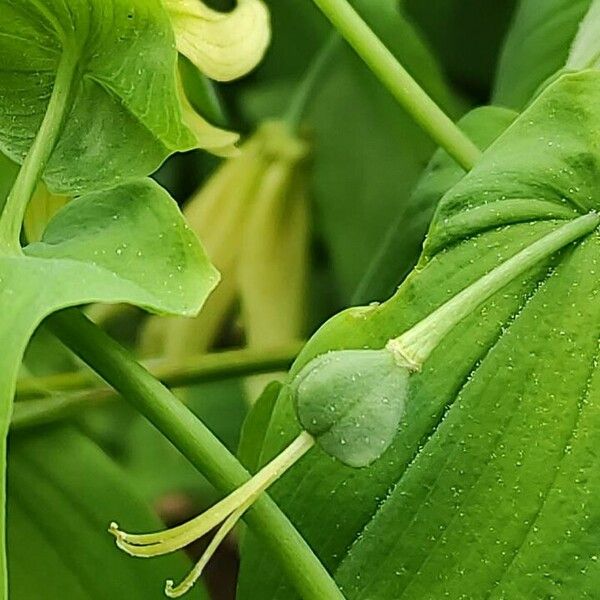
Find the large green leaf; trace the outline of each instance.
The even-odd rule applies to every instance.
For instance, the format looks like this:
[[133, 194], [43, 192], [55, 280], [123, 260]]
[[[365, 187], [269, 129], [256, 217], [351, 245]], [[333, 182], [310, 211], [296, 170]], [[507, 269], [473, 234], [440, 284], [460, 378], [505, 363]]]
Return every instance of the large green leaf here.
[[[57, 429], [12, 437], [10, 447], [8, 509], [9, 519], [8, 536], [11, 596], [15, 600], [30, 600], [38, 597], [47, 600], [103, 600], [109, 598], [123, 598], [144, 600], [161, 598], [165, 579], [186, 570], [186, 561], [181, 557], [165, 557], [153, 562], [131, 561], [116, 549], [112, 537], [107, 534], [107, 525], [118, 516], [123, 517], [142, 530], [155, 528], [161, 525], [140, 499], [130, 482], [116, 466], [89, 440], [74, 430]], [[205, 597], [198, 587], [194, 598]]]
[[579, 25], [593, 0], [521, 0], [502, 52], [497, 74], [493, 99], [494, 103], [520, 110], [525, 106], [539, 87], [550, 77], [565, 66], [571, 45], [578, 30]]
[[[390, 297], [418, 260], [424, 238], [436, 208], [443, 195], [464, 176], [464, 171], [444, 150], [439, 149], [434, 155], [418, 183], [406, 202], [399, 210], [372, 260], [353, 297], [353, 303], [358, 304], [384, 300]], [[472, 111], [459, 121], [458, 125], [481, 149], [485, 149], [514, 119], [517, 113], [497, 107], [483, 107]]]
[[61, 81], [69, 105], [62, 132], [45, 171], [45, 180], [54, 192], [78, 192], [112, 186], [127, 180], [149, 174], [172, 152], [193, 148], [195, 139], [182, 123], [175, 74], [177, 55], [172, 28], [167, 14], [160, 0], [20, 0], [0, 0], [0, 149], [17, 161], [22, 161], [40, 128], [58, 71], [66, 64], [74, 65], [69, 81]]
[[150, 180], [142, 180], [104, 192], [96, 192], [81, 197], [66, 205], [49, 224], [41, 242], [26, 247], [22, 255], [0, 254], [0, 336], [5, 348], [0, 357], [0, 435], [7, 433], [17, 373], [28, 341], [35, 329], [46, 316], [63, 308], [92, 302], [131, 303], [156, 312], [187, 315], [195, 314], [216, 282], [217, 276], [194, 235], [186, 225], [176, 204], [164, 190]]
[[[403, 210], [412, 189], [434, 150], [432, 143], [347, 45], [340, 43], [333, 51], [309, 106], [307, 120], [314, 146], [313, 190], [317, 211], [317, 225], [328, 248], [344, 304], [348, 303], [380, 245], [382, 238], [399, 211]], [[392, 0], [360, 1], [354, 3], [371, 26], [407, 68], [439, 103], [456, 114], [456, 104], [445, 86], [433, 58]], [[411, 256], [406, 258], [410, 267]]]
[[[598, 461], [600, 383], [596, 369], [600, 331], [598, 264], [600, 257], [600, 236], [597, 231], [517, 278], [458, 325], [437, 348], [420, 373], [413, 375], [406, 415], [394, 444], [370, 469], [350, 470], [315, 450], [273, 489], [274, 495], [336, 578], [347, 598], [368, 600], [451, 598], [594, 598], [600, 585], [597, 544], [600, 515], [600, 471]], [[571, 218], [598, 208], [600, 109], [600, 73], [586, 72], [563, 77], [547, 89], [486, 152], [478, 165], [443, 197], [419, 265], [392, 299], [381, 306], [348, 310], [327, 323], [308, 345], [293, 370], [294, 374], [314, 356], [331, 349], [380, 347], [506, 259]], [[246, 547], [239, 597], [288, 600], [294, 596], [264, 550], [251, 538]], [[273, 414], [261, 460], [269, 459], [299, 430], [288, 395], [281, 394]]]

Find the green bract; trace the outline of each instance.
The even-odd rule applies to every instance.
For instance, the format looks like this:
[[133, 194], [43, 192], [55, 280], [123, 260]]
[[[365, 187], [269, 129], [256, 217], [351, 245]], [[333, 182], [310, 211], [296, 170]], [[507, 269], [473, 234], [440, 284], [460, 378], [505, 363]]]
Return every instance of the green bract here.
[[[487, 598], [593, 597], [600, 584], [596, 523], [600, 516], [600, 467], [597, 458], [599, 388], [596, 367], [600, 317], [597, 265], [600, 260], [600, 237], [595, 231], [531, 269], [487, 301], [450, 332], [411, 381], [411, 397], [394, 443], [382, 459], [363, 471], [352, 471], [315, 453], [284, 478], [273, 493], [331, 570], [347, 598]], [[443, 196], [419, 264], [392, 299], [380, 306], [346, 311], [325, 325], [309, 344], [295, 369], [296, 374], [314, 357], [332, 350], [383, 346], [390, 337], [407, 330], [506, 259], [567, 222], [599, 207], [600, 156], [597, 141], [600, 131], [600, 73], [586, 72], [563, 77], [547, 88], [485, 153], [477, 166]], [[263, 550], [249, 540], [240, 586], [241, 598], [288, 599], [293, 596], [267, 562], [259, 563]], [[288, 394], [281, 394], [274, 408], [262, 452], [270, 455], [298, 429]]]
[[393, 441], [404, 413], [408, 394], [410, 371], [397, 363], [392, 353], [386, 349], [378, 350], [351, 350], [331, 352], [317, 357], [308, 363], [298, 374], [290, 384], [300, 423], [317, 441], [326, 452], [351, 467], [366, 467], [380, 457]]
[[177, 57], [173, 31], [161, 0], [37, 0], [0, 0], [0, 7], [0, 141], [0, 149], [19, 163], [23, 160], [40, 128], [55, 81], [61, 88], [66, 106], [62, 132], [45, 169], [44, 178], [52, 191], [67, 193], [107, 187], [153, 172], [170, 153], [195, 147], [195, 139], [182, 122], [175, 75]]

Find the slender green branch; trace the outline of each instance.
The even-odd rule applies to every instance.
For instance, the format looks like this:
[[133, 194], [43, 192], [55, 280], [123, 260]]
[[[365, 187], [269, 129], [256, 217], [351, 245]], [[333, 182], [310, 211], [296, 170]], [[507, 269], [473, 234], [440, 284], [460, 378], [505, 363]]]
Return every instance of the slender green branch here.
[[[101, 407], [121, 399], [120, 394], [108, 386], [98, 385], [98, 378], [87, 372], [78, 372], [55, 375], [47, 377], [22, 379], [18, 385], [18, 395], [13, 411], [11, 422], [11, 431], [15, 431], [52, 423], [77, 416], [81, 412]], [[196, 357], [191, 357], [178, 365], [174, 365], [167, 361], [158, 360], [145, 363], [146, 368], [164, 384], [171, 388], [185, 387], [196, 384], [287, 370], [301, 349], [301, 343], [296, 343], [280, 349], [267, 352], [247, 349], [200, 355]]]
[[[250, 479], [250, 475], [203, 423], [165, 387], [131, 357], [126, 350], [90, 321], [79, 311], [71, 309], [55, 314], [47, 320], [48, 325], [56, 336], [118, 391], [164, 435], [201, 472], [221, 491], [229, 493]], [[274, 557], [278, 558], [290, 581], [304, 600], [344, 600], [343, 596], [334, 581], [304, 539], [274, 502], [264, 493], [243, 518], [255, 534], [262, 539]]]
[[106, 387], [87, 392], [79, 392], [19, 402], [14, 404], [10, 424], [10, 431], [13, 432], [51, 424], [66, 420], [77, 416], [84, 412], [99, 408], [119, 400], [121, 396], [110, 388]]
[[[288, 369], [301, 349], [303, 344], [299, 341], [280, 348], [269, 350], [246, 349], [226, 351], [191, 356], [176, 363], [165, 359], [157, 359], [141, 362], [151, 374], [165, 385], [172, 388], [183, 387], [207, 382], [274, 372]], [[104, 389], [98, 389], [98, 379], [88, 372], [81, 371], [72, 373], [64, 373], [42, 377], [29, 377], [20, 379], [17, 385], [16, 400], [38, 399], [51, 393], [74, 392], [86, 392], [90, 394], [107, 391]]]
[[0, 243], [8, 252], [21, 254], [20, 236], [23, 220], [27, 206], [44, 171], [60, 134], [65, 117], [69, 109], [70, 104], [68, 100], [77, 65], [70, 52], [64, 51], [60, 61], [52, 93], [43, 121], [36, 137], [25, 159], [12, 189], [7, 199], [4, 210], [0, 219]]
[[481, 153], [475, 145], [454, 123], [416, 82], [346, 0], [313, 0], [341, 34], [403, 107], [428, 134], [455, 160], [466, 170], [470, 170], [480, 158]]

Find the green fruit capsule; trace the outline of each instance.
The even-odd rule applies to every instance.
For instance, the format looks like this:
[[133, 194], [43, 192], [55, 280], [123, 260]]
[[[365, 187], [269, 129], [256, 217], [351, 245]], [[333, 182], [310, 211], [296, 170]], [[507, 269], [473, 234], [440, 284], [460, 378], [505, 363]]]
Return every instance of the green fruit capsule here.
[[333, 351], [315, 358], [303, 368], [291, 384], [298, 417], [303, 428], [312, 435], [323, 450], [347, 465], [355, 468], [368, 466], [382, 455], [392, 442], [397, 432], [403, 414], [408, 393], [410, 370], [397, 362], [397, 358], [387, 349], [375, 350], [353, 350]]

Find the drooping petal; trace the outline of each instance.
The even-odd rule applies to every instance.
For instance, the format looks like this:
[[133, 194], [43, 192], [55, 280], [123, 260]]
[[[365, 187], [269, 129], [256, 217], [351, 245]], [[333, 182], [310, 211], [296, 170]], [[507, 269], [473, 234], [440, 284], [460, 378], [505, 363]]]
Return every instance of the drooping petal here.
[[160, 354], [172, 360], [179, 360], [191, 354], [207, 351], [213, 344], [233, 306], [237, 295], [236, 271], [239, 258], [240, 246], [248, 215], [253, 203], [253, 192], [263, 173], [265, 162], [262, 156], [262, 141], [252, 138], [243, 144], [240, 155], [223, 163], [186, 205], [184, 214], [190, 226], [202, 241], [207, 252], [223, 276], [221, 282], [208, 300], [200, 314], [195, 319], [163, 318], [155, 317], [150, 319], [143, 336], [144, 348], [148, 355]]
[[172, 21], [175, 32], [178, 50], [189, 59], [207, 76], [218, 81], [229, 81], [244, 75], [254, 68], [262, 58], [270, 40], [270, 27], [268, 10], [261, 0], [238, 0], [237, 7], [230, 12], [219, 12], [208, 7], [199, 0], [164, 0]]
[[278, 122], [266, 122], [259, 131], [265, 140], [264, 154], [268, 159], [268, 164], [254, 191], [254, 206], [249, 216], [242, 241], [238, 273], [243, 323], [248, 345], [254, 348], [275, 348], [300, 339], [304, 333], [306, 312], [305, 307], [308, 282], [309, 223], [307, 187], [302, 167], [309, 150], [308, 145], [293, 135], [285, 124]]
[[184, 123], [192, 132], [196, 138], [198, 147], [203, 149], [217, 156], [228, 158], [238, 155], [239, 151], [236, 145], [239, 139], [239, 134], [219, 128], [211, 124], [195, 111], [188, 98], [183, 87], [181, 80], [179, 80], [179, 94], [181, 99], [182, 115]]

